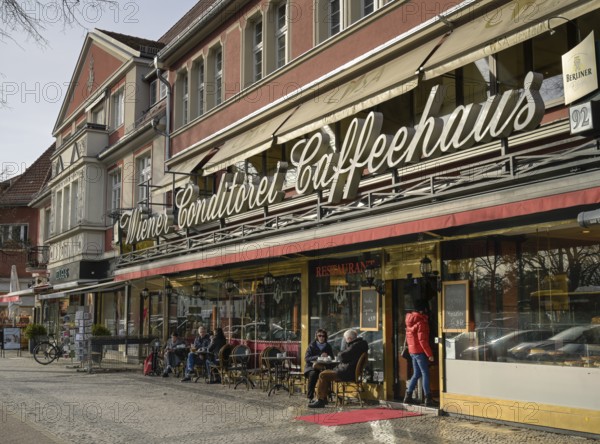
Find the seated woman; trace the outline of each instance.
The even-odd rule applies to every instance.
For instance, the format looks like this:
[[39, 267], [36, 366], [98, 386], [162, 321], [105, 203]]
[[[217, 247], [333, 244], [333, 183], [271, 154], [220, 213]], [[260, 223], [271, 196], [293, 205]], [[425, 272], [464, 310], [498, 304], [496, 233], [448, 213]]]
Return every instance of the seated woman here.
[[[212, 376], [210, 370], [210, 366], [211, 362], [215, 363], [221, 349], [227, 342], [227, 341], [222, 328], [216, 328], [214, 336], [211, 337], [210, 344], [208, 348], [208, 353], [206, 361], [206, 368], [207, 374]], [[218, 382], [216, 381], [210, 381], [213, 382]]]
[[318, 329], [315, 336], [315, 340], [309, 344], [305, 356], [305, 369], [304, 373], [306, 378], [308, 378], [308, 386], [307, 399], [313, 399], [315, 391], [315, 387], [320, 373], [322, 369], [316, 368], [313, 366], [319, 357], [331, 357], [333, 360], [333, 350], [331, 346], [327, 341], [327, 332], [323, 329]]

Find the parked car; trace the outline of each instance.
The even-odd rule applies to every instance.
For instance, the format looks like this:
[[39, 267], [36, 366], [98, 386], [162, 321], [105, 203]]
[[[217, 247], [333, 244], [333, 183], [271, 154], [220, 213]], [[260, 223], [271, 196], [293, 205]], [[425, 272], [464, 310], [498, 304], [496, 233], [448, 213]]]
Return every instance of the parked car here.
[[525, 342], [535, 342], [544, 340], [552, 336], [552, 330], [548, 329], [540, 330], [521, 330], [513, 331], [498, 338], [489, 341], [483, 344], [468, 347], [460, 353], [460, 359], [470, 360], [491, 361], [501, 361], [506, 360], [508, 350], [518, 344]]
[[524, 342], [508, 350], [508, 354], [516, 359], [537, 361], [542, 360], [547, 360], [549, 356], [562, 354], [561, 349], [569, 344], [595, 344], [600, 345], [600, 324], [592, 324], [590, 325], [582, 325], [569, 328], [543, 341], [533, 342]]

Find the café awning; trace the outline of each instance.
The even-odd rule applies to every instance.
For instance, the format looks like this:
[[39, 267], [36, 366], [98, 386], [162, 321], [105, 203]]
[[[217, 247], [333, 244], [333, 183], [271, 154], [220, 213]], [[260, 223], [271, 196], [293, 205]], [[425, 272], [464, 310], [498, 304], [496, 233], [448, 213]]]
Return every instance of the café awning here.
[[547, 0], [543, 2], [532, 2], [512, 1], [486, 13], [482, 16], [455, 29], [445, 40], [438, 51], [428, 60], [424, 67], [424, 76], [425, 80], [433, 78], [530, 39], [559, 26], [582, 15], [597, 9], [598, 5], [596, 1], [568, 0]]
[[217, 150], [216, 148], [204, 154], [194, 156], [179, 162], [176, 156], [168, 162], [168, 166], [169, 170], [164, 172], [164, 176], [155, 183], [152, 190], [153, 193], [163, 193], [169, 191], [174, 187], [178, 189], [193, 179], [192, 172], [198, 168], [201, 168], [205, 163]]
[[251, 129], [229, 139], [219, 148], [215, 155], [208, 160], [204, 169], [204, 176], [226, 168], [231, 165], [244, 160], [264, 151], [272, 146], [275, 133], [284, 122], [292, 115], [293, 111], [288, 111], [272, 118], [265, 122], [254, 126]]
[[439, 37], [424, 44], [413, 50], [397, 56], [393, 60], [378, 66], [343, 84], [312, 99], [304, 101], [294, 114], [283, 125], [277, 132], [277, 144], [283, 143], [319, 129], [328, 124], [336, 122], [410, 91], [418, 85], [418, 71], [427, 58], [439, 43]]
[[72, 294], [85, 293], [90, 293], [109, 292], [119, 290], [123, 288], [129, 284], [129, 281], [118, 282], [110, 281], [111, 282], [97, 283], [85, 286], [80, 286], [62, 291], [38, 295], [38, 300], [47, 300], [63, 298]]
[[28, 300], [27, 296], [33, 296], [34, 292], [32, 288], [28, 288], [28, 289], [16, 291], [12, 291], [4, 295], [0, 296], [0, 303], [16, 302], [20, 301], [24, 303], [21, 305], [31, 305], [27, 304]]

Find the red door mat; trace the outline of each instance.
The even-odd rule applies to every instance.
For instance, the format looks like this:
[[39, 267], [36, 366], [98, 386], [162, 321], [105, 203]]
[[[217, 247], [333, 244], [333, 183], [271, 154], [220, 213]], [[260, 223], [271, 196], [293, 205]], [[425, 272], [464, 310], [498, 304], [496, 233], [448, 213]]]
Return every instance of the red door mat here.
[[356, 410], [326, 413], [319, 413], [314, 415], [300, 416], [295, 419], [314, 423], [325, 426], [334, 426], [383, 420], [395, 419], [408, 417], [421, 416], [420, 413], [384, 408], [373, 408], [375, 409]]

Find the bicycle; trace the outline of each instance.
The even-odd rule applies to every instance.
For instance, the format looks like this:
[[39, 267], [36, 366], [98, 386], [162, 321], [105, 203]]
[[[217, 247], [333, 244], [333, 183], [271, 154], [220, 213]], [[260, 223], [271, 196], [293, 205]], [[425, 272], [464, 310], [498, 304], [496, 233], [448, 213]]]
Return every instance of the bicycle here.
[[59, 343], [54, 337], [54, 335], [49, 335], [50, 339], [46, 341], [41, 342], [37, 345], [35, 347], [33, 351], [33, 356], [36, 362], [43, 365], [47, 365], [58, 359], [65, 354], [65, 351], [62, 344]]

